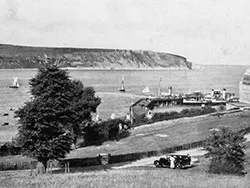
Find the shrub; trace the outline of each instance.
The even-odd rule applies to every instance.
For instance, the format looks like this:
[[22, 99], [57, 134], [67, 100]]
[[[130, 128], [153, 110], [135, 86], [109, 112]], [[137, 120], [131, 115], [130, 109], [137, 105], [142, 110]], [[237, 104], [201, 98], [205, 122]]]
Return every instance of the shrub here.
[[141, 115], [137, 115], [134, 119], [134, 125], [136, 125], [136, 126], [144, 124], [148, 122], [150, 120], [147, 119], [145, 114], [139, 114]]
[[16, 146], [15, 145], [13, 142], [7, 142], [6, 145], [8, 149], [9, 154], [12, 155], [19, 155], [21, 152], [21, 148]]
[[99, 122], [94, 122], [87, 124], [84, 128], [84, 144], [85, 146], [90, 145], [97, 145], [101, 144], [105, 141], [110, 140], [118, 140], [127, 136], [129, 136], [129, 131], [124, 129], [122, 130], [120, 130], [119, 125], [125, 126], [126, 125], [129, 129], [130, 125], [130, 122], [119, 118], [115, 118], [117, 119], [110, 119], [105, 121]]
[[220, 111], [224, 111], [226, 109], [225, 105], [220, 105], [219, 108]]
[[188, 109], [184, 109], [180, 112], [179, 113], [175, 111], [170, 112], [156, 113], [153, 115], [152, 119], [147, 119], [145, 115], [146, 114], [137, 115], [134, 121], [134, 125], [132, 126], [138, 126], [144, 124], [152, 123], [160, 121], [175, 119], [183, 117], [192, 117], [194, 116], [207, 114], [211, 113], [216, 112], [216, 109], [209, 107], [208, 108], [200, 109], [194, 108]]
[[0, 160], [0, 170], [17, 170], [30, 169], [35, 168], [37, 161], [37, 160], [31, 158], [20, 156], [7, 156], [5, 157], [1, 157]]
[[242, 133], [238, 132], [235, 132], [227, 128], [223, 127], [218, 131], [214, 131], [210, 136], [208, 139], [205, 147], [208, 152], [205, 156], [211, 158], [211, 162], [209, 166], [209, 173], [223, 174], [227, 174], [242, 175], [242, 173], [244, 169], [244, 163], [246, 159], [245, 157], [244, 148], [244, 143], [245, 139]]

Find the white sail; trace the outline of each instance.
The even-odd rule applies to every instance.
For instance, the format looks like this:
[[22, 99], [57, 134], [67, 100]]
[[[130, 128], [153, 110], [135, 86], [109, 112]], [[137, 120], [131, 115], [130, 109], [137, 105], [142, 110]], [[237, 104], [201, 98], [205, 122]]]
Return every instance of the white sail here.
[[16, 76], [14, 79], [13, 86], [19, 87], [18, 78]]
[[122, 78], [122, 87], [120, 88], [125, 89], [124, 82], [124, 75]]
[[8, 86], [11, 88], [19, 88], [18, 78], [16, 77], [12, 78], [14, 79], [13, 84], [13, 85]]
[[150, 93], [150, 91], [147, 85], [143, 90], [142, 93]]
[[117, 89], [120, 90], [118, 91], [125, 92], [124, 79], [124, 75], [122, 78], [122, 83], [121, 88]]

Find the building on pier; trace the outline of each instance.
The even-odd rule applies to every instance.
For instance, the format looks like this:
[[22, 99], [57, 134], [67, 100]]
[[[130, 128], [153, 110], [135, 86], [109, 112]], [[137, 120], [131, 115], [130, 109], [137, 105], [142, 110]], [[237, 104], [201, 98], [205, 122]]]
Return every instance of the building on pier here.
[[239, 98], [240, 102], [250, 103], [250, 69], [247, 69], [243, 76], [242, 77], [239, 83]]

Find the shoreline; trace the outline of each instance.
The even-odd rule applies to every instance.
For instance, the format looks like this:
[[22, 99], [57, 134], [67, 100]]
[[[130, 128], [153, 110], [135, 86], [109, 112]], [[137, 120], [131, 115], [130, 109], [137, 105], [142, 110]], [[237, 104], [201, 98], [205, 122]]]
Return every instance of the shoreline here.
[[[184, 70], [188, 71], [197, 70], [201, 70], [205, 68], [205, 67], [214, 66], [220, 66], [218, 67], [225, 66], [243, 66], [247, 67], [247, 65], [197, 65], [192, 68], [193, 69], [189, 69], [186, 67], [173, 67], [163, 68], [165, 67], [143, 68], [142, 67], [138, 68], [130, 67], [114, 68], [108, 67], [110, 68], [96, 67], [59, 67], [60, 69], [67, 70], [78, 70], [95, 71], [162, 71], [175, 70], [179, 70], [183, 71]], [[6, 69], [1, 69], [0, 67], [0, 71], [2, 71], [9, 70], [7, 71], [14, 70], [24, 71], [31, 70], [38, 70], [38, 68], [16, 68], [10, 69], [12, 68]]]
[[[94, 70], [92, 71], [99, 70], [113, 71], [120, 70], [195, 70], [193, 69], [189, 69], [185, 67], [175, 68], [176, 67], [166, 68], [162, 68], [158, 67], [154, 68], [99, 68], [83, 67], [58, 67], [61, 69], [66, 70], [64, 69], [73, 70], [91, 70], [89, 71]], [[38, 70], [38, 68], [16, 68], [12, 69], [0, 69], [0, 71], [9, 70]]]

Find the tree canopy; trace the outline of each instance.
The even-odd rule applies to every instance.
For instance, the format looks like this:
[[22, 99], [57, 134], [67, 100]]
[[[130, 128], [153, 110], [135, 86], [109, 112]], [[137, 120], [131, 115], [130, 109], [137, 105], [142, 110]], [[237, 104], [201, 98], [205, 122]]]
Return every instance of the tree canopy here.
[[84, 87], [81, 81], [71, 80], [68, 74], [67, 70], [61, 70], [56, 65], [51, 66], [47, 66], [39, 69], [37, 75], [29, 81], [30, 86], [30, 90], [32, 97], [30, 101], [26, 102], [24, 106], [20, 108], [16, 111], [16, 117], [19, 117], [19, 121], [20, 125], [18, 129], [18, 133], [17, 140], [22, 149], [23, 154], [37, 159], [44, 164], [50, 159], [55, 159], [62, 158], [71, 150], [71, 146], [77, 136], [82, 134], [81, 123], [92, 120], [91, 113], [96, 111], [96, 109], [101, 102], [100, 98], [95, 97], [95, 90], [91, 87]]
[[244, 161], [246, 160], [244, 150], [244, 143], [245, 139], [242, 133], [233, 131], [227, 128], [223, 127], [218, 131], [213, 131], [207, 141], [206, 148], [206, 149], [209, 152], [205, 155], [211, 159], [211, 162], [209, 166], [209, 172], [218, 174], [222, 173], [223, 174], [232, 174], [241, 175], [244, 169]]

